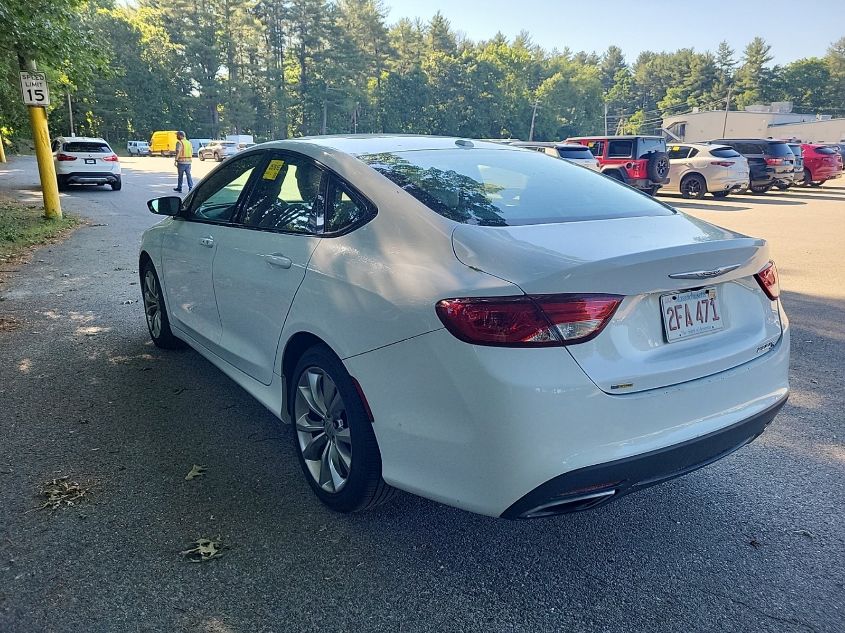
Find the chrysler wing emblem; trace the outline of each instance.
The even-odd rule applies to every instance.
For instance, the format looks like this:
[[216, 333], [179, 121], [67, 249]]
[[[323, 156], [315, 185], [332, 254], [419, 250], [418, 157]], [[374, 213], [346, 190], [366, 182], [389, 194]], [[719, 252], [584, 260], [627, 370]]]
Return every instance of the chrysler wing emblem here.
[[707, 279], [717, 277], [739, 268], [741, 264], [722, 267], [711, 270], [694, 271], [669, 274], [668, 277], [675, 279]]

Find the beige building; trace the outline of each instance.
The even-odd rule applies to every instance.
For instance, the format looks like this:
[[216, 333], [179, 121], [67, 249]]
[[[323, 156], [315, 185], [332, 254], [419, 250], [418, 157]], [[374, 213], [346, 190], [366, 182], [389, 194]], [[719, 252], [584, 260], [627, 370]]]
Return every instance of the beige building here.
[[695, 112], [663, 118], [663, 131], [676, 140], [692, 142], [723, 138], [774, 138], [793, 139], [809, 142], [839, 142], [845, 140], [845, 118], [834, 119], [828, 115], [800, 114], [791, 112], [791, 104], [785, 103], [768, 106], [749, 106], [743, 111], [713, 111]]

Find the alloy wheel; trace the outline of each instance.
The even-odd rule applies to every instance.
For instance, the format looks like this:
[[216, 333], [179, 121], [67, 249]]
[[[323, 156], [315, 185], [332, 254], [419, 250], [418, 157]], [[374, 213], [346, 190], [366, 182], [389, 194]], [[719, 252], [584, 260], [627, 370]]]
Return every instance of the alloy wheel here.
[[148, 269], [145, 274], [143, 294], [145, 314], [148, 326], [153, 338], [160, 338], [162, 331], [162, 326], [161, 303], [159, 292], [159, 287], [152, 269]]
[[352, 444], [345, 403], [334, 381], [325, 371], [317, 366], [307, 367], [301, 374], [297, 386], [294, 405], [295, 423], [298, 443], [309, 472], [318, 485], [327, 492], [336, 493], [343, 489], [349, 478], [352, 462]]

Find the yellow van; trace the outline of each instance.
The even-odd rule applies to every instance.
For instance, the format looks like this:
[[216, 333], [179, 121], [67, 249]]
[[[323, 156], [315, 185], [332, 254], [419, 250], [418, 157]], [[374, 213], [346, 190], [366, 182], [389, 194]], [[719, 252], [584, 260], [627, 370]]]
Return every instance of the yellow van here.
[[149, 150], [150, 155], [175, 156], [177, 139], [175, 130], [171, 131], [155, 131], [152, 135]]

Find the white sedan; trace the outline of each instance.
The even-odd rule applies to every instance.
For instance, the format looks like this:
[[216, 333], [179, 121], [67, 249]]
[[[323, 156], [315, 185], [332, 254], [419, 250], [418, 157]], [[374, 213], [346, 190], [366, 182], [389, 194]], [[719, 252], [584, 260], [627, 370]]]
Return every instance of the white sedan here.
[[463, 139], [404, 136], [349, 136], [274, 142], [247, 149], [218, 167], [183, 200], [170, 196], [149, 201], [152, 212], [169, 216], [144, 234], [139, 266], [147, 321], [153, 341], [162, 348], [188, 343], [282, 419], [295, 425], [295, 450], [312, 489], [328, 507], [345, 512], [374, 506], [400, 489], [481, 514], [514, 518], [538, 517], [589, 508], [690, 471], [725, 456], [761, 434], [788, 397], [789, 327], [780, 303], [777, 274], [765, 242], [707, 224], [586, 169], [504, 145]]

